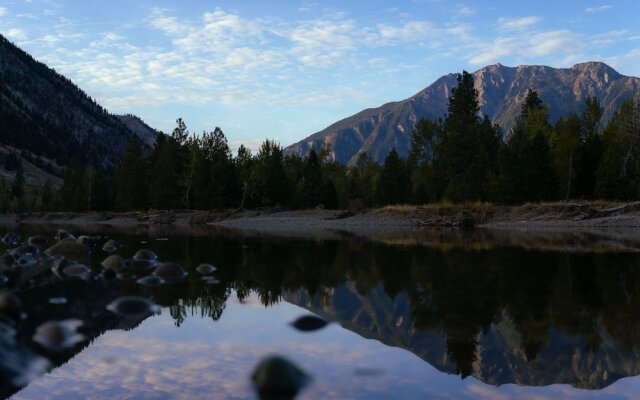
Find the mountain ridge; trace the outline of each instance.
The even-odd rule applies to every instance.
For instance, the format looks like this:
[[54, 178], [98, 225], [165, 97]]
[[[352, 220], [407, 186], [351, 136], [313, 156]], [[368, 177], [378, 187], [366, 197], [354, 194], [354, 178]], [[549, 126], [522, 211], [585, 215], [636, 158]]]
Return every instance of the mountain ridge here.
[[149, 138], [155, 131], [141, 121], [125, 120], [118, 116], [111, 114], [69, 79], [37, 60], [0, 34], [0, 110], [0, 143], [27, 150], [65, 164], [70, 158], [80, 156], [84, 161], [101, 168], [108, 170], [114, 169], [130, 138], [139, 138], [143, 146], [149, 146]]
[[[506, 132], [512, 127], [528, 90], [536, 90], [541, 98], [550, 107], [550, 123], [554, 123], [561, 117], [580, 110], [585, 97], [597, 97], [604, 109], [603, 121], [607, 121], [624, 100], [631, 98], [640, 99], [640, 78], [622, 75], [606, 64], [598, 61], [587, 61], [568, 68], [557, 68], [541, 65], [524, 65], [509, 67], [499, 63], [486, 66], [473, 73], [475, 87], [478, 91], [481, 114], [488, 116]], [[440, 119], [446, 116], [449, 97], [452, 89], [457, 86], [457, 73], [450, 73], [441, 77], [428, 86], [407, 99], [384, 104], [378, 107], [368, 108], [338, 121], [298, 142], [286, 147], [284, 153], [303, 156], [312, 148], [318, 148], [327, 144], [331, 145], [334, 159], [340, 163], [353, 164], [361, 152], [366, 152], [375, 160], [381, 162], [393, 147], [402, 157], [408, 154], [411, 128], [419, 118]]]

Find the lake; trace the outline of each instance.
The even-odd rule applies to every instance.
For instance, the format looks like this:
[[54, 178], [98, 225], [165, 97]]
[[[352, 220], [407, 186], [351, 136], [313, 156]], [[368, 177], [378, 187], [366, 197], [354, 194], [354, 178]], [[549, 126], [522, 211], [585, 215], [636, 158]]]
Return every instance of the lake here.
[[[285, 233], [271, 234], [212, 229], [177, 231], [145, 228], [65, 227], [76, 235], [84, 234], [90, 254], [80, 261], [91, 270], [80, 274], [38, 251], [36, 265], [29, 265], [29, 256], [17, 267], [2, 266], [3, 288], [21, 301], [19, 317], [0, 317], [0, 397], [20, 399], [242, 399], [258, 397], [251, 378], [260, 361], [271, 355], [281, 355], [310, 377], [296, 399], [534, 398], [637, 398], [640, 384], [640, 288], [640, 241], [628, 236], [593, 232], [580, 233], [485, 231], [427, 231], [372, 235], [335, 231], [289, 238]], [[141, 249], [150, 249], [162, 261], [176, 261], [189, 275], [170, 283], [150, 287], [136, 281], [154, 271], [131, 262], [117, 276], [106, 274], [100, 264], [108, 255], [117, 254], [128, 261]], [[58, 226], [24, 226], [2, 229], [21, 235], [15, 244], [2, 244], [3, 252], [22, 246], [29, 236], [44, 235], [52, 246]], [[150, 309], [130, 315], [114, 313], [114, 301], [127, 296], [149, 299]], [[330, 323], [321, 329], [302, 331], [291, 325], [294, 320], [312, 314]], [[216, 268], [205, 276], [195, 269], [204, 262]], [[113, 252], [102, 250], [106, 240], [115, 240]], [[58, 330], [50, 331], [50, 321], [58, 321]]]

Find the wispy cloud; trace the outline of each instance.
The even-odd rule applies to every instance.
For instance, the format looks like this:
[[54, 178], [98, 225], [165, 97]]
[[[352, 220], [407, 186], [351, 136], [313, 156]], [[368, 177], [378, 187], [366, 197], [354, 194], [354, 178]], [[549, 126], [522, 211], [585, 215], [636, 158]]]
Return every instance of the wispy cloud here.
[[0, 7], [0, 17], [3, 16], [7, 15], [7, 9], [4, 7]]
[[4, 32], [5, 36], [12, 40], [19, 41], [24, 41], [28, 39], [28, 37], [26, 33], [23, 29], [17, 28], [11, 28]]
[[473, 8], [466, 6], [459, 6], [456, 10], [456, 14], [460, 16], [470, 16], [476, 14], [477, 10]]
[[589, 13], [593, 13], [605, 11], [612, 8], [612, 6], [610, 5], [601, 5], [603, 6], [594, 7], [590, 7], [585, 9], [585, 12]]
[[534, 25], [538, 24], [542, 20], [536, 16], [526, 16], [528, 17], [516, 18], [512, 19], [500, 17], [497, 22], [498, 29], [503, 31], [516, 30], [521, 30], [529, 28]]

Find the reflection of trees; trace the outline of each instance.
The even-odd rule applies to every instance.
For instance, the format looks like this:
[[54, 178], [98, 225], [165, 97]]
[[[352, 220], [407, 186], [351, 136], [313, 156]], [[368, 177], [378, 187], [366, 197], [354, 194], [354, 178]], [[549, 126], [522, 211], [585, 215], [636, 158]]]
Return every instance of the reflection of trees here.
[[[391, 310], [399, 315], [408, 314], [410, 321], [397, 325], [408, 331], [441, 333], [446, 340], [447, 352], [461, 375], [470, 374], [477, 356], [478, 340], [494, 325], [507, 318], [516, 330], [527, 363], [532, 362], [550, 342], [550, 328], [564, 335], [581, 338], [585, 354], [594, 354], [606, 340], [612, 340], [631, 350], [640, 343], [640, 271], [636, 267], [639, 256], [631, 253], [601, 254], [571, 254], [525, 250], [519, 247], [455, 247], [393, 246], [351, 238], [339, 241], [280, 240], [221, 237], [211, 238], [188, 238], [188, 246], [179, 240], [172, 240], [171, 245], [157, 252], [165, 259], [177, 260], [189, 269], [207, 261], [219, 267], [215, 274], [221, 285], [206, 285], [193, 269], [182, 284], [150, 291], [150, 296], [159, 304], [167, 306], [178, 325], [193, 314], [214, 319], [220, 318], [232, 289], [241, 302], [254, 292], [265, 306], [278, 303], [286, 293], [302, 291], [326, 307], [332, 307], [341, 318], [362, 318], [362, 300], [382, 286], [389, 300], [406, 295], [405, 310]], [[334, 291], [350, 281], [356, 296], [334, 295]], [[382, 315], [371, 315], [375, 319], [390, 319]], [[365, 310], [373, 314], [381, 310]]]

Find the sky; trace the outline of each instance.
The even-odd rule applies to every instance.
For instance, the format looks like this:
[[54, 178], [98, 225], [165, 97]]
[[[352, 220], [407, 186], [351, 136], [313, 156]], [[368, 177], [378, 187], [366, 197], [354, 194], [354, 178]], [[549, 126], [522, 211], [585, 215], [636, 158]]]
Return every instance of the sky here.
[[640, 76], [640, 3], [634, 0], [476, 1], [415, 0], [399, 1], [230, 0], [226, 1], [166, 0], [0, 0], [0, 33], [39, 60], [66, 76], [113, 113], [133, 113], [158, 130], [171, 132], [178, 117], [184, 118], [191, 132], [199, 133], [221, 127], [234, 150], [242, 143], [255, 150], [265, 138], [275, 139], [286, 146], [361, 110], [410, 97], [440, 77], [451, 72], [474, 71], [486, 65], [500, 63], [504, 65], [539, 64], [565, 68], [584, 61], [604, 61], [624, 75]]

